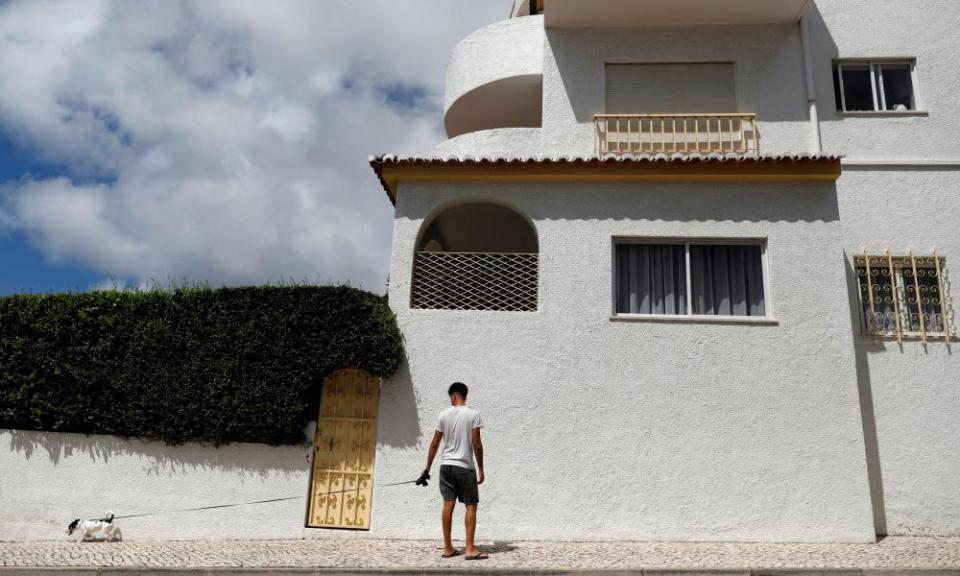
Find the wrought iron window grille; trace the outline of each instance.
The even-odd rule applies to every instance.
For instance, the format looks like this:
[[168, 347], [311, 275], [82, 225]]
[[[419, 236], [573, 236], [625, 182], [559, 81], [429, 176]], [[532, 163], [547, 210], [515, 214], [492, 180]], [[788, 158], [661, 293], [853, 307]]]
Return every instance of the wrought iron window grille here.
[[957, 336], [953, 328], [957, 324], [949, 295], [949, 279], [947, 273], [946, 260], [934, 251], [932, 256], [916, 256], [911, 249], [906, 256], [894, 256], [888, 249], [883, 255], [872, 255], [867, 250], [853, 259], [857, 278], [861, 305], [863, 334], [877, 338], [896, 338], [898, 342], [908, 339], [919, 339], [924, 342], [941, 338], [948, 343]]

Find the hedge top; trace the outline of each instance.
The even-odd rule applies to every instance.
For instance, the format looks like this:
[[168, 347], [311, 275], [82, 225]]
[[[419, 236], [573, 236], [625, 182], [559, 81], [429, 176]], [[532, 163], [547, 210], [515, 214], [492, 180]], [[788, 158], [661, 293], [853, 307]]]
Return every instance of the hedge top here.
[[301, 444], [308, 421], [315, 419], [322, 377], [341, 367], [361, 368], [384, 378], [394, 374], [404, 355], [402, 337], [385, 298], [349, 287], [271, 286], [244, 288], [180, 288], [169, 291], [115, 291], [0, 297], [0, 427], [101, 434], [160, 439], [172, 444], [193, 441], [216, 444], [241, 441], [274, 444]]

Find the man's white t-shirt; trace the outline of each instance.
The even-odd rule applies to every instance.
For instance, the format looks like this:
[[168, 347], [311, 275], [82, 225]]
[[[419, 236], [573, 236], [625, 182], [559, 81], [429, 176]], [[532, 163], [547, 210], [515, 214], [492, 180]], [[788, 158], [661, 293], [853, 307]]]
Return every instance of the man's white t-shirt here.
[[476, 428], [482, 428], [483, 424], [478, 412], [466, 406], [452, 406], [439, 414], [435, 429], [443, 434], [443, 448], [441, 454], [440, 466], [449, 465], [470, 469], [475, 469], [472, 440], [472, 431]]

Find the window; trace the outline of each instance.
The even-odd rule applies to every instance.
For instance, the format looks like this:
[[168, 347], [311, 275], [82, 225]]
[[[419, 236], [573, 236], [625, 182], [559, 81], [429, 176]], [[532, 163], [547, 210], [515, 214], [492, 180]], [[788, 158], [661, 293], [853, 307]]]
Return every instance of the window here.
[[693, 317], [767, 317], [768, 310], [764, 274], [764, 247], [760, 242], [726, 243], [699, 242], [693, 243], [654, 243], [625, 240], [615, 244], [615, 286], [616, 314], [621, 315], [682, 316]]
[[946, 260], [935, 253], [931, 256], [893, 256], [888, 252], [883, 255], [871, 255], [865, 251], [863, 256], [855, 257], [855, 263], [862, 309], [862, 326], [864, 334], [878, 337], [917, 338], [943, 337], [949, 340], [953, 335], [951, 328], [952, 324], [946, 291]]
[[470, 203], [452, 207], [444, 211], [426, 226], [417, 245], [412, 276], [411, 309], [449, 310], [536, 311], [538, 304], [538, 275], [539, 265], [538, 242], [535, 229], [524, 217], [507, 207], [489, 203]]
[[836, 104], [837, 110], [841, 112], [865, 112], [892, 111], [896, 112], [915, 111], [919, 108], [915, 61], [837, 61], [833, 70]]

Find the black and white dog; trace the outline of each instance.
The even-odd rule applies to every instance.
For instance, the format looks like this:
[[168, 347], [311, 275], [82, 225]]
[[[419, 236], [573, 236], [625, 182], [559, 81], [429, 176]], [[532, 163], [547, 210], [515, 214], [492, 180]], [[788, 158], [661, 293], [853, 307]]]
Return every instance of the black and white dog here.
[[118, 526], [113, 524], [114, 515], [111, 511], [106, 517], [99, 519], [82, 520], [76, 519], [69, 524], [66, 531], [68, 536], [73, 536], [76, 531], [79, 534], [77, 542], [92, 542], [96, 541], [115, 542], [122, 541], [122, 533]]

